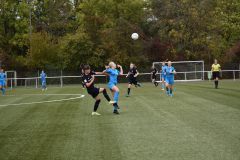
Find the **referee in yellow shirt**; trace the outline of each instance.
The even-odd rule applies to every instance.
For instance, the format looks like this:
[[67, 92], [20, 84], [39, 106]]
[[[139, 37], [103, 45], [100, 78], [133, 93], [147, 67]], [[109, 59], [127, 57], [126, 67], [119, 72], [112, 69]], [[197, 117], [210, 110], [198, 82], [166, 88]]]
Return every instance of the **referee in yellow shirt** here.
[[212, 70], [211, 68], [213, 79], [215, 84], [215, 88], [218, 89], [218, 81], [220, 77], [220, 73], [221, 69], [220, 63], [219, 65], [218, 62], [215, 58], [214, 63], [212, 66]]

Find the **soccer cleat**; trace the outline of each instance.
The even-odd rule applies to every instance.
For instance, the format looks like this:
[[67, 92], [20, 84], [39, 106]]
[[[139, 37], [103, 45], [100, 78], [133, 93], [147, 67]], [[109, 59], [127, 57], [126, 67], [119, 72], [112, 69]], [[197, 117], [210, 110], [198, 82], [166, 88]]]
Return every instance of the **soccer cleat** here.
[[126, 95], [126, 97], [130, 97], [130, 95]]
[[117, 102], [114, 101], [109, 101], [109, 104], [113, 104]]
[[170, 97], [173, 97], [173, 94], [169, 94]]
[[114, 109], [113, 114], [119, 115], [119, 113], [116, 109], [115, 111]]
[[166, 89], [163, 88], [160, 90], [164, 91]]
[[102, 115], [96, 112], [92, 112], [92, 114], [90, 115], [95, 116], [99, 116]]

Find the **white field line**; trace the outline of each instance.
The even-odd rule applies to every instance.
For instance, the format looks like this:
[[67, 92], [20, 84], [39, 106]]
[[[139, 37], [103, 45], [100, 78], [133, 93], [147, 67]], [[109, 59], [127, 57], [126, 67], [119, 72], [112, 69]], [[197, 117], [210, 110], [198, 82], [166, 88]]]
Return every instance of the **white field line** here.
[[68, 101], [73, 100], [80, 99], [85, 97], [85, 95], [81, 95], [77, 94], [80, 95], [78, 97], [68, 98], [55, 100], [43, 101], [34, 102], [24, 103], [10, 104], [8, 104], [0, 105], [0, 107], [14, 106], [27, 105], [37, 104], [50, 103], [57, 102]]
[[5, 95], [4, 97], [20, 96], [81, 96], [81, 94], [46, 94], [42, 93], [44, 94], [19, 94], [13, 95], [15, 94], [11, 95]]

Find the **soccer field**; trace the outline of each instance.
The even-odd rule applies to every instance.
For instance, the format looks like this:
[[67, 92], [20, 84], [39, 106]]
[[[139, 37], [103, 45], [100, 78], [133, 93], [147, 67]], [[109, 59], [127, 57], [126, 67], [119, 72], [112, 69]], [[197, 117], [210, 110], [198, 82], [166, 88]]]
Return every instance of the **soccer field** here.
[[[213, 89], [213, 83], [207, 81], [203, 82], [177, 83], [173, 98], [167, 97], [160, 87], [156, 88], [151, 84], [145, 84], [140, 88], [133, 88], [132, 92], [132, 96], [128, 98], [124, 96], [127, 88], [127, 84], [120, 84], [121, 95], [119, 104], [121, 108], [120, 115], [112, 115], [112, 107], [105, 100], [102, 95], [102, 102], [98, 111], [103, 115], [91, 117], [94, 101], [80, 86], [69, 86], [62, 88], [50, 88], [42, 95], [42, 90], [19, 88], [7, 93], [13, 96], [0, 97], [0, 159], [3, 160], [161, 160], [240, 160], [240, 81], [220, 81], [220, 90]], [[15, 106], [3, 106], [6, 104], [18, 104]], [[87, 95], [85, 97], [75, 98], [81, 96], [77, 94]], [[32, 104], [21, 104], [22, 103], [34, 103]]]

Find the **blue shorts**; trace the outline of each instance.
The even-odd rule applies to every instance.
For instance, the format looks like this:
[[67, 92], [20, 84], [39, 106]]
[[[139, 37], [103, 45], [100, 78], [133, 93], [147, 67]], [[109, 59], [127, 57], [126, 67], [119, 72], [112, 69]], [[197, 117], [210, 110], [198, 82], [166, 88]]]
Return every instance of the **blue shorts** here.
[[165, 80], [166, 79], [166, 75], [162, 74], [161, 77], [161, 78]]
[[0, 81], [0, 86], [3, 86], [1, 87], [5, 86], [5, 81]]
[[166, 77], [165, 82], [170, 85], [173, 85], [174, 83], [174, 78], [170, 78]]
[[111, 91], [113, 87], [116, 86], [116, 83], [108, 83], [108, 87]]
[[42, 81], [42, 86], [46, 86], [46, 81]]

